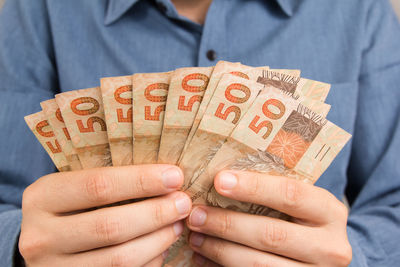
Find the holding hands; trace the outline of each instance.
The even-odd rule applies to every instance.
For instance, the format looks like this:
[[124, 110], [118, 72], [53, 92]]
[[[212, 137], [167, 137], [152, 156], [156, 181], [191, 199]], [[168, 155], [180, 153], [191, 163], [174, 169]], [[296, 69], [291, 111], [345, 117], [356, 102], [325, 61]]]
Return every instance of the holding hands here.
[[[179, 237], [183, 230], [183, 224], [181, 220], [188, 216], [191, 208], [191, 200], [185, 193], [176, 192], [181, 186], [183, 182], [183, 175], [180, 169], [174, 166], [166, 165], [145, 165], [141, 166], [114, 167], [94, 169], [72, 172], [55, 173], [42, 177], [24, 191], [22, 209], [23, 217], [19, 244], [19, 248], [27, 266], [161, 266], [163, 259], [163, 254]], [[146, 198], [153, 197], [139, 202], [116, 206], [104, 206], [126, 200]]]
[[[183, 230], [182, 220], [186, 218], [186, 222], [191, 231], [188, 242], [195, 252], [193, 259], [198, 266], [346, 266], [350, 263], [352, 254], [346, 231], [347, 217], [347, 208], [326, 190], [284, 177], [279, 177], [250, 172], [224, 171], [218, 174], [214, 181], [215, 187], [219, 194], [236, 200], [263, 205], [294, 217], [290, 222], [264, 216], [254, 215], [209, 206], [197, 206], [192, 209], [190, 197], [179, 190], [183, 182], [183, 174], [178, 167], [167, 165], [143, 165], [139, 166], [113, 167], [51, 174], [41, 178], [26, 189], [23, 198], [23, 218], [19, 246], [27, 266], [161, 266], [168, 249], [179, 237]], [[117, 206], [109, 205], [122, 201], [152, 197], [153, 198]]]
[[193, 231], [190, 236], [189, 241], [191, 248], [196, 252], [193, 257], [195, 263], [199, 266], [294, 266], [349, 266], [352, 256], [352, 250], [347, 238], [346, 227], [348, 209], [330, 193], [324, 189], [284, 177], [270, 176], [257, 173], [233, 171], [223, 171], [215, 177], [214, 185], [219, 194], [236, 200], [263, 205], [293, 216], [293, 220], [289, 222], [269, 217], [247, 214], [219, 208], [204, 206], [195, 206], [187, 220], [188, 227]]

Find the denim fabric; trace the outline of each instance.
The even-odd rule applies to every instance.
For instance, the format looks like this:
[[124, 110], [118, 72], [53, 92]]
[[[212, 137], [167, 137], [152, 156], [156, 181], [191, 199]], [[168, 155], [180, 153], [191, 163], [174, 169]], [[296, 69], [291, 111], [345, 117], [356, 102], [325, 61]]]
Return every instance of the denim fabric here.
[[[70, 0], [66, 1], [24, 0], [11, 0], [6, 2], [0, 13], [0, 266], [11, 266], [20, 224], [21, 196], [24, 188], [40, 177], [55, 170], [48, 156], [25, 124], [23, 117], [40, 109], [39, 102], [53, 97], [55, 93], [98, 85], [101, 77], [146, 72], [166, 71], [180, 67], [214, 65], [217, 60], [237, 61], [254, 66], [268, 65], [274, 68], [301, 68], [303, 77], [331, 83], [332, 87], [327, 102], [333, 106], [328, 119], [353, 134], [352, 139], [317, 183], [341, 200], [346, 193], [352, 207], [348, 223], [349, 238], [354, 250], [352, 266], [392, 266], [400, 261], [399, 241], [400, 237], [400, 120], [400, 26], [388, 0], [343, 0], [327, 1], [305, 0], [301, 1], [289, 0], [264, 1], [260, 0], [213, 0], [204, 25], [199, 25], [179, 15], [169, 0], [144, 1], [126, 0], [92, 1]], [[215, 50], [216, 60], [208, 59], [208, 50]]]

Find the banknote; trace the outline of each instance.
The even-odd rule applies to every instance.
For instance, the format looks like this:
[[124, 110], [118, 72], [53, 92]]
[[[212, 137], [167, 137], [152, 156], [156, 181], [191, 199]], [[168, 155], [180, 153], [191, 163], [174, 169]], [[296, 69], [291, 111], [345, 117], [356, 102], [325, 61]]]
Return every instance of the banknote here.
[[107, 125], [107, 132], [112, 160], [113, 166], [133, 165], [133, 127], [132, 120], [133, 116], [132, 85], [132, 76], [130, 76], [109, 77], [101, 79], [101, 90], [105, 116], [105, 120]]
[[133, 133], [134, 137], [133, 154], [134, 158], [133, 160], [135, 164], [144, 164], [157, 163], [158, 153], [163, 124], [165, 110], [168, 93], [171, 72], [165, 72], [163, 73], [140, 73], [132, 75], [132, 86], [133, 90], [132, 94], [133, 98], [133, 106], [135, 107], [133, 111]]
[[266, 85], [271, 85], [284, 91], [298, 98], [300, 97], [316, 101], [324, 102], [332, 85], [325, 83], [300, 77], [296, 73], [292, 75], [291, 71], [285, 70], [270, 70], [260, 70], [256, 71], [258, 75], [257, 81]]
[[[199, 126], [204, 114], [222, 76], [228, 73], [250, 80], [255, 80], [259, 77], [259, 72], [254, 72], [255, 68], [248, 66], [242, 64], [237, 62], [234, 63], [225, 61], [219, 61], [214, 68], [207, 87], [204, 93], [202, 101], [198, 109], [194, 120], [180, 157], [178, 162], [182, 162], [181, 161], [189, 146]], [[265, 66], [259, 68], [268, 69], [269, 67]]]
[[297, 86], [298, 87], [300, 92], [306, 97], [310, 99], [316, 100], [324, 102], [326, 99], [329, 93], [331, 86], [330, 84], [318, 81], [308, 79], [304, 78], [301, 78], [298, 83]]
[[70, 171], [71, 169], [66, 158], [58, 141], [55, 136], [53, 131], [43, 111], [41, 111], [36, 113], [29, 115], [24, 118], [28, 126], [38, 140], [44, 148], [52, 160], [56, 167], [60, 172], [66, 171]]
[[288, 72], [284, 70], [274, 71], [276, 70], [255, 70], [258, 74], [257, 82], [258, 82], [266, 86], [271, 86], [276, 88], [298, 100], [302, 104], [317, 113], [326, 117], [330, 110], [331, 106], [323, 102], [324, 98], [312, 98], [305, 95], [310, 95], [315, 88], [316, 94], [318, 94], [322, 91], [325, 92], [329, 92], [330, 86], [329, 84], [323, 83], [318, 81], [310, 80], [287, 74]]
[[99, 87], [76, 90], [62, 93], [56, 95], [56, 101], [60, 109], [73, 144], [77, 152], [83, 168], [85, 169], [108, 166], [112, 165], [111, 157], [107, 135], [107, 128], [104, 117], [104, 111], [100, 89]]
[[[300, 77], [301, 73], [301, 70], [297, 69], [269, 69], [270, 71], [277, 72], [287, 75], [296, 77]], [[267, 70], [267, 69], [263, 67], [262, 70]], [[256, 68], [260, 69], [259, 67]]]
[[348, 133], [319, 115], [306, 108], [291, 96], [276, 91], [272, 86], [268, 90], [263, 90], [224, 144], [219, 150], [203, 172], [187, 191], [195, 203], [201, 203], [248, 212], [265, 215], [267, 208], [231, 200], [218, 195], [213, 186], [213, 179], [218, 172], [224, 169], [248, 170], [266, 173], [272, 175], [281, 175], [314, 184], [351, 137]]
[[224, 74], [220, 80], [212, 98], [206, 110], [198, 128], [189, 145], [187, 151], [178, 165], [183, 169], [185, 180], [183, 189], [188, 188], [191, 184], [202, 171], [212, 157], [232, 131], [251, 105], [258, 94], [262, 90], [264, 86], [254, 81], [245, 79], [236, 75], [228, 74]]
[[198, 67], [194, 68], [183, 68], [175, 70], [171, 75], [171, 79], [169, 87], [163, 126], [159, 150], [158, 153], [158, 163], [177, 164], [179, 158], [182, 152], [185, 143], [188, 136], [201, 101], [209, 80], [213, 67]]
[[73, 146], [69, 133], [65, 125], [60, 109], [57, 104], [55, 99], [50, 99], [40, 103], [40, 104], [49, 124], [52, 128], [55, 136], [59, 143], [66, 158], [68, 163], [73, 171], [82, 169], [82, 167], [78, 156], [76, 150]]

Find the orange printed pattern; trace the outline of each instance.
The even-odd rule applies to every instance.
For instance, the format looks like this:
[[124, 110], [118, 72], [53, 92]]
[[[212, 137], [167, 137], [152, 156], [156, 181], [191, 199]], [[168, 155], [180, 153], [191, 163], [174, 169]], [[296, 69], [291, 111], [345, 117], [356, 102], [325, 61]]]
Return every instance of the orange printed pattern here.
[[[76, 99], [74, 99], [71, 103], [71, 109], [75, 114], [83, 116], [88, 115], [90, 115], [97, 112], [98, 111], [100, 106], [98, 101], [95, 99], [91, 97], [80, 97]], [[78, 105], [83, 104], [84, 104], [87, 103], [93, 104], [93, 107], [91, 108], [82, 110], [78, 108]]]
[[68, 163], [60, 145], [58, 141], [55, 137], [53, 130], [47, 120], [45, 115], [43, 111], [26, 116], [25, 120], [27, 124], [38, 140], [45, 149], [56, 166], [59, 171], [67, 171], [71, 169]]
[[291, 169], [295, 167], [309, 147], [319, 132], [322, 128], [323, 121], [318, 120], [304, 116], [308, 111], [299, 106], [298, 110], [292, 112], [286, 121], [270, 143], [266, 151], [274, 155], [279, 157], [283, 160], [286, 167]]
[[[64, 120], [61, 113], [60, 108], [57, 108], [56, 113], [55, 111], [55, 116], [59, 122], [63, 123], [64, 125]], [[71, 140], [69, 133], [66, 127], [62, 127], [62, 130], [67, 140]]]
[[132, 91], [133, 91], [131, 74], [130, 76], [105, 77], [100, 80], [100, 87], [103, 105], [104, 107], [104, 116], [107, 126], [107, 133], [113, 166], [121, 166], [133, 164], [133, 135], [132, 131], [133, 117], [133, 104]]
[[179, 157], [182, 153], [183, 148], [191, 128], [198, 109], [203, 99], [203, 96], [207, 87], [213, 67], [193, 67], [189, 68], [181, 68], [176, 70], [172, 73], [167, 97], [163, 126], [158, 155], [157, 163], [177, 164]]
[[[168, 90], [169, 84], [163, 83], [156, 83], [149, 85], [145, 90], [144, 95], [147, 100], [151, 102], [161, 102], [165, 103], [167, 99]], [[160, 120], [160, 115], [164, 110], [165, 112], [165, 104], [164, 104], [157, 106], [154, 111], [154, 114], [151, 113], [151, 106], [145, 106], [145, 120], [161, 121]], [[165, 91], [165, 95], [158, 95], [152, 94], [152, 91], [156, 91], [157, 90]]]
[[283, 130], [280, 130], [275, 137], [267, 149], [267, 152], [277, 156], [283, 160], [286, 167], [291, 169], [295, 167], [297, 163], [301, 158], [306, 151], [310, 144], [302, 139], [300, 135], [293, 132], [287, 132]]
[[122, 108], [117, 108], [116, 110], [117, 116], [117, 120], [118, 122], [127, 123], [132, 123], [132, 114], [133, 110], [132, 105], [132, 97], [128, 98], [125, 98], [121, 96], [124, 93], [128, 92], [132, 92], [132, 86], [130, 85], [120, 86], [115, 92], [114, 95], [114, 99], [119, 103], [125, 105], [129, 105], [132, 107], [129, 107], [126, 113], [126, 116], [124, 116]]
[[82, 169], [82, 167], [76, 151], [72, 144], [71, 137], [67, 128], [66, 127], [60, 108], [57, 104], [55, 99], [50, 99], [40, 103], [41, 106], [48, 123], [49, 124], [56, 139], [55, 143], [51, 145], [50, 150], [53, 152], [61, 150], [65, 157], [72, 171]]
[[107, 127], [104, 118], [104, 111], [100, 89], [99, 87], [64, 92], [56, 95], [56, 101], [59, 107], [66, 126], [71, 137], [72, 143], [76, 150], [83, 169], [98, 167], [109, 166], [111, 160], [109, 149], [107, 134]]
[[[271, 98], [273, 99], [270, 99], [266, 100], [262, 107], [262, 111], [264, 115], [268, 118], [272, 120], [277, 120], [283, 117], [285, 113], [286, 109], [285, 106], [280, 100]], [[258, 134], [262, 128], [267, 128], [267, 129], [263, 136], [262, 135], [263, 139], [267, 139], [270, 135], [273, 129], [273, 125], [271, 121], [265, 120], [261, 122], [257, 125], [258, 122], [260, 118], [260, 116], [256, 115], [249, 125], [248, 127], [254, 132]], [[270, 106], [274, 106], [275, 108], [279, 110], [279, 113], [274, 113], [270, 108]]]
[[234, 75], [245, 79], [250, 80], [249, 76], [246, 74], [242, 72], [238, 71], [233, 71], [229, 72], [229, 73]]
[[[91, 97], [79, 97], [81, 98], [74, 99], [71, 103], [71, 109], [74, 113], [78, 115], [85, 116], [93, 114], [97, 112], [98, 112], [100, 106], [99, 102], [95, 99]], [[101, 130], [102, 131], [107, 131], [106, 123], [105, 123], [103, 119], [97, 116], [93, 116], [89, 118], [88, 118], [86, 124], [87, 122], [87, 126], [86, 128], [82, 120], [76, 120], [77, 126], [81, 133], [84, 133], [95, 132], [94, 125], [96, 123], [100, 124]], [[93, 107], [88, 109], [79, 109], [78, 106], [86, 103], [93, 104]]]
[[115, 90], [114, 95], [115, 100], [119, 103], [121, 104], [128, 105], [132, 105], [132, 97], [128, 98], [125, 98], [121, 96], [124, 93], [133, 91], [132, 90], [132, 86], [130, 85], [124, 85], [126, 86], [122, 86]]
[[[51, 128], [47, 120], [43, 120], [36, 125], [36, 129], [37, 133], [44, 137], [50, 138], [55, 136]], [[52, 141], [46, 141], [46, 144], [53, 154], [54, 153], [61, 153], [62, 151], [62, 150], [59, 143], [58, 143], [57, 139], [54, 139], [54, 142], [55, 146], [50, 142]], [[47, 127], [47, 131], [43, 129]]]
[[[193, 73], [184, 77], [182, 81], [182, 87], [185, 91], [192, 92], [201, 92], [205, 90], [207, 85], [209, 81], [209, 77], [207, 75], [200, 73]], [[189, 85], [189, 81], [193, 81], [191, 80], [199, 80], [203, 81], [203, 84], [200, 86]]]
[[134, 137], [133, 148], [133, 162], [137, 164], [157, 163], [161, 134], [163, 127], [164, 115], [166, 108], [166, 103], [168, 95], [171, 72], [166, 72], [164, 73], [137, 73], [132, 76], [132, 80], [133, 112], [133, 133]]
[[[207, 75], [200, 73], [193, 73], [184, 77], [182, 81], [182, 89], [188, 92], [197, 93], [203, 92], [205, 90], [209, 80], [209, 78]], [[197, 102], [201, 103], [203, 96], [203, 94], [199, 95], [194, 95], [189, 98], [188, 103], [189, 104], [185, 105], [185, 100], [186, 96], [182, 95], [179, 96], [178, 109], [179, 110], [192, 112], [193, 108], [193, 105]], [[202, 85], [197, 86], [193, 85], [189, 85], [189, 82], [194, 80], [199, 80], [203, 82]]]
[[[249, 99], [251, 95], [251, 90], [246, 86], [242, 84], [238, 83], [233, 83], [229, 85], [228, 85], [225, 91], [225, 99], [232, 103], [240, 104], [244, 103], [249, 100]], [[239, 120], [242, 114], [241, 110], [238, 106], [234, 105], [230, 106], [224, 111], [223, 110], [225, 104], [220, 102], [215, 113], [214, 114], [215, 116], [224, 120], [228, 120], [227, 119], [230, 113], [234, 113], [234, 117], [232, 121], [233, 124], [236, 124]], [[242, 97], [233, 95], [232, 92], [234, 90], [238, 91], [244, 94]]]
[[42, 129], [46, 127], [50, 125], [49, 124], [47, 120], [44, 120], [37, 123], [36, 128], [36, 130], [41, 136], [46, 137], [54, 137], [54, 135], [53, 131], [47, 131], [47, 132]]

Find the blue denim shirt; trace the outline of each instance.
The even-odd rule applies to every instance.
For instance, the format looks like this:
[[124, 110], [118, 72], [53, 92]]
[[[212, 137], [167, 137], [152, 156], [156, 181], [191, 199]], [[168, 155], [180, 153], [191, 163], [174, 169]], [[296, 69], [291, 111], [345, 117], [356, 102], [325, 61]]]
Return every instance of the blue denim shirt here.
[[[10, 266], [17, 242], [21, 218], [21, 196], [24, 188], [38, 178], [55, 170], [48, 156], [24, 123], [23, 117], [40, 109], [39, 102], [53, 97], [55, 93], [99, 85], [99, 77], [131, 74], [137, 72], [150, 72], [165, 71], [186, 66], [211, 66], [218, 60], [238, 61], [253, 66], [269, 65], [274, 68], [301, 68], [303, 77], [331, 83], [332, 87], [327, 102], [333, 106], [328, 118], [352, 134], [352, 139], [316, 184], [331, 191], [340, 200], [346, 193], [352, 207], [348, 223], [348, 235], [354, 252], [352, 266], [396, 266], [400, 261], [400, 120], [400, 27], [388, 0], [340, 0], [330, 1], [302, 0], [214, 0], [209, 9], [204, 25], [197, 24], [180, 15], [169, 0], [144, 1], [124, 0], [92, 1], [70, 0], [66, 1], [24, 0], [7, 0], [0, 15], [0, 266]], [[209, 50], [216, 52], [211, 56]]]

